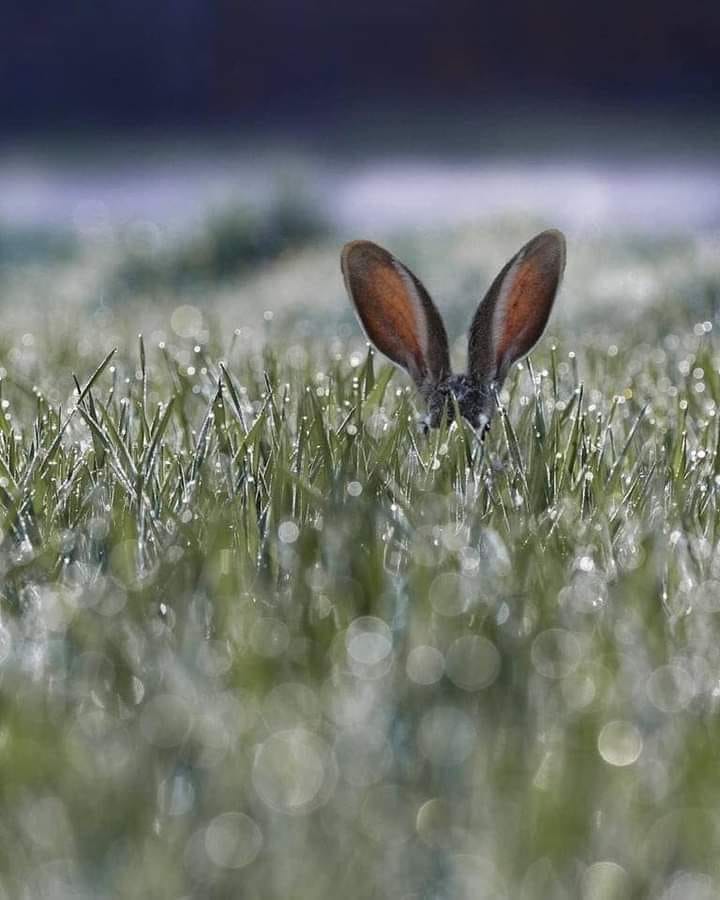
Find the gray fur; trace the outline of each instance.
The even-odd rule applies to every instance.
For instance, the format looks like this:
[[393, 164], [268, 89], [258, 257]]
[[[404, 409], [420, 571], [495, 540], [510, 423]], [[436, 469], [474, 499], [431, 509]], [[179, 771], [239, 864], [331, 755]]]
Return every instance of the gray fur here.
[[461, 415], [476, 429], [488, 425], [495, 405], [491, 384], [485, 383], [471, 375], [459, 374], [453, 375], [435, 385], [427, 400], [428, 414], [427, 422], [430, 427], [439, 427], [444, 414], [449, 422], [455, 418], [454, 397]]

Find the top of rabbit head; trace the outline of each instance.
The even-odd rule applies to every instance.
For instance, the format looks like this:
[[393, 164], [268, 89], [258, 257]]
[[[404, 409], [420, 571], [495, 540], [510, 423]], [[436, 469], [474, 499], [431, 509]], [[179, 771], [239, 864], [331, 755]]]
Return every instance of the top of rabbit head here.
[[565, 266], [565, 238], [558, 230], [547, 230], [534, 237], [511, 258], [496, 277], [475, 313], [468, 335], [468, 370], [466, 374], [453, 374], [450, 367], [448, 339], [442, 318], [424, 286], [410, 270], [384, 249], [370, 241], [358, 240], [346, 244], [342, 252], [342, 270], [347, 290], [368, 338], [380, 352], [409, 373], [428, 407], [428, 425], [437, 428], [445, 414], [450, 421], [454, 416], [455, 402], [461, 414], [473, 427], [486, 429], [494, 409], [495, 397], [512, 365], [529, 353], [540, 338], [547, 324]]

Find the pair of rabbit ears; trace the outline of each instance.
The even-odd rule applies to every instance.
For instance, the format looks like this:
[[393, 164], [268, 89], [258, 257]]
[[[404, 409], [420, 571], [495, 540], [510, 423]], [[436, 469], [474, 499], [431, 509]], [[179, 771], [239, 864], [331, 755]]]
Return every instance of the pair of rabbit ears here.
[[[426, 393], [451, 374], [447, 334], [441, 316], [423, 285], [411, 271], [380, 246], [360, 239], [346, 244], [342, 253], [342, 270], [348, 292], [368, 337], [378, 350], [409, 373], [422, 392]], [[469, 332], [468, 373], [484, 382], [502, 383], [512, 365], [531, 351], [546, 327], [565, 265], [565, 239], [561, 232], [550, 229], [535, 236], [500, 271], [477, 310]]]

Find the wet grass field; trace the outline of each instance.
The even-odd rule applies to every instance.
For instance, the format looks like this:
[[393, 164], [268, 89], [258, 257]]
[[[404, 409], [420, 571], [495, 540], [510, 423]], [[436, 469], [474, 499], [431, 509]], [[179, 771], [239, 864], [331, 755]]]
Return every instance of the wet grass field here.
[[[709, 900], [719, 894], [720, 533], [720, 246], [714, 237], [568, 234], [568, 272], [549, 331], [529, 361], [512, 371], [486, 441], [458, 423], [423, 435], [416, 396], [403, 375], [369, 353], [343, 291], [337, 260], [342, 236], [285, 208], [267, 214], [265, 231], [236, 217], [165, 246], [149, 225], [103, 240], [88, 234], [71, 245], [26, 232], [5, 243], [0, 279], [5, 325], [0, 335], [0, 898], [354, 898], [558, 900]], [[462, 229], [398, 231], [387, 243], [421, 275], [447, 317], [457, 367], [464, 363], [464, 329], [493, 273], [536, 229], [536, 223], [509, 218]]]

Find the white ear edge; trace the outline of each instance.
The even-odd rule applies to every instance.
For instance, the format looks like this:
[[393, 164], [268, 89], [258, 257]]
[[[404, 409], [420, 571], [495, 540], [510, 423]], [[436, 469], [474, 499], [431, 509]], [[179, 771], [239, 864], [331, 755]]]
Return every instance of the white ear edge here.
[[426, 310], [412, 278], [404, 266], [393, 257], [393, 266], [398, 274], [407, 292], [417, 329], [418, 341], [428, 375], [430, 375], [429, 336]]
[[[500, 344], [505, 324], [505, 313], [507, 306], [508, 298], [512, 288], [516, 274], [525, 257], [523, 252], [514, 262], [506, 274], [496, 301], [492, 325], [492, 347], [496, 348]], [[496, 380], [503, 381], [512, 365], [511, 361], [513, 357], [511, 353], [506, 353], [506, 359], [498, 361]]]
[[[557, 285], [550, 304], [548, 318], [561, 285], [566, 263], [566, 243], [564, 235], [558, 229], [548, 229], [538, 235], [525, 246], [514, 261], [505, 276], [495, 306], [492, 327], [492, 338], [493, 346], [497, 347], [501, 340], [505, 324], [505, 314], [509, 296], [514, 286], [515, 279], [519, 269], [525, 261], [532, 246], [540, 237], [553, 237], [559, 250]], [[500, 382], [504, 380], [514, 363], [520, 361], [529, 355], [541, 339], [545, 329], [543, 328], [533, 343], [516, 350], [520, 335], [506, 351], [503, 359], [498, 361], [496, 380]]]

